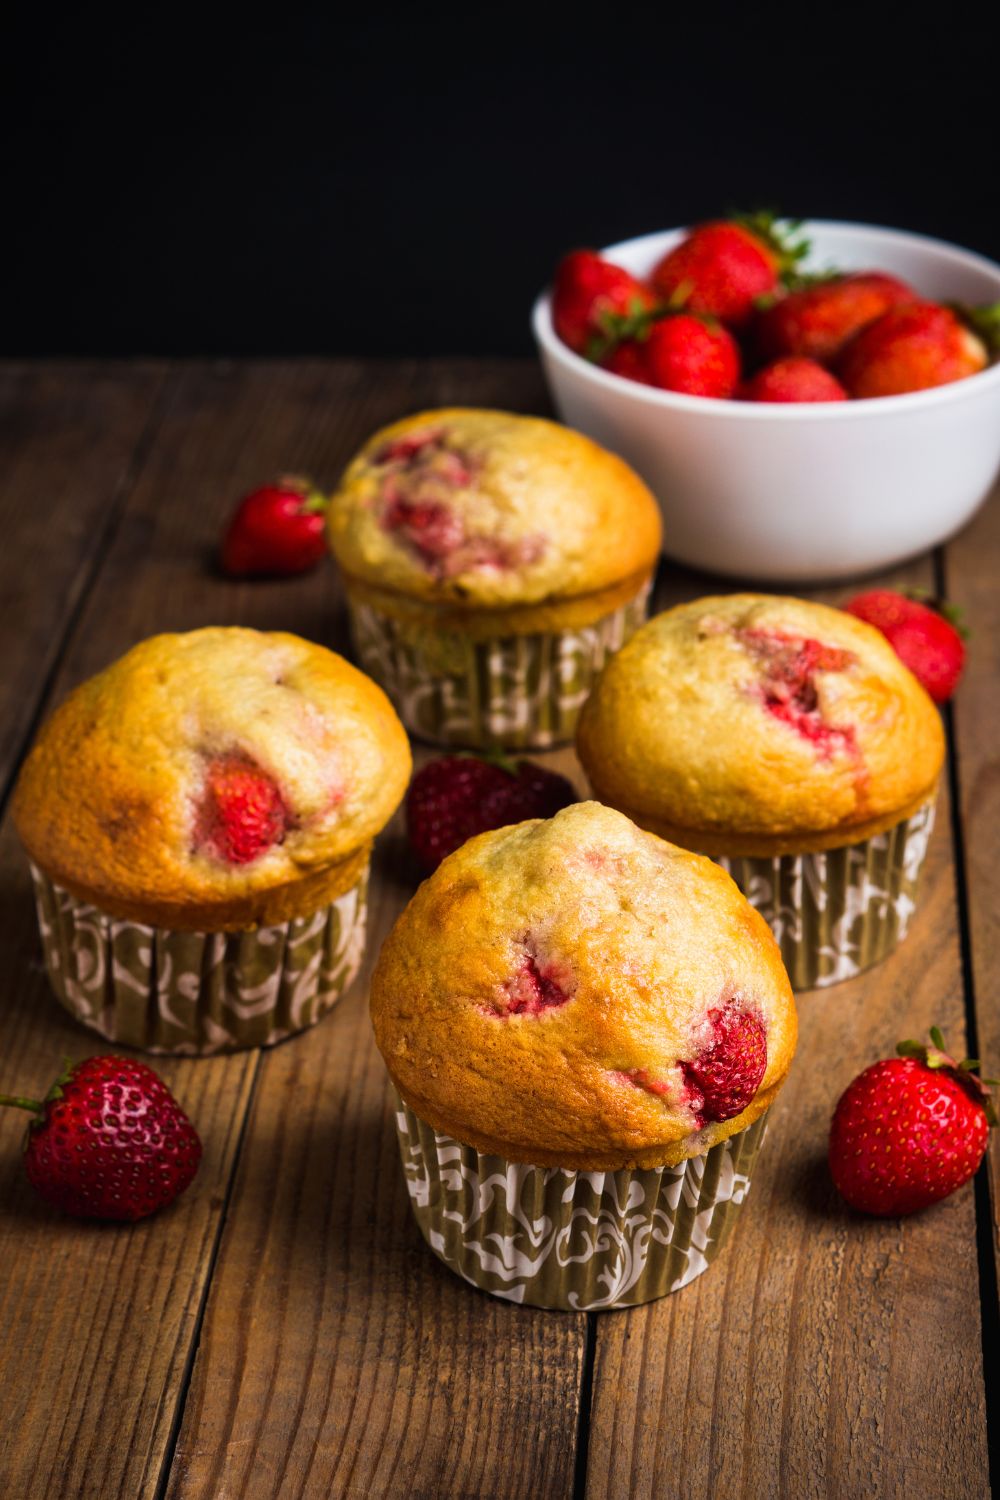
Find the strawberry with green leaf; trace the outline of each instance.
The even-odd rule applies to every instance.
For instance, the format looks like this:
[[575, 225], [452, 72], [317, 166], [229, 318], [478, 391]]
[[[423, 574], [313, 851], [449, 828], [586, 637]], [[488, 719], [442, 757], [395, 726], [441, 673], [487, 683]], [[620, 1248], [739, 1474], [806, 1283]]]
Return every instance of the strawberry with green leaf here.
[[797, 236], [801, 222], [780, 220], [772, 212], [762, 211], [697, 225], [658, 262], [649, 279], [654, 290], [665, 303], [683, 291], [685, 311], [713, 316], [732, 329], [743, 329], [754, 316], [758, 300], [773, 295], [783, 285], [793, 284], [798, 274], [797, 267], [810, 248], [807, 241]]
[[953, 1193], [972, 1178], [985, 1153], [990, 1127], [998, 1122], [987, 1081], [977, 1076], [978, 1061], [970, 1058], [958, 1063], [945, 1052], [944, 1038], [938, 1028], [930, 1030], [930, 1046], [913, 1040], [899, 1043], [896, 1057], [879, 1061], [863, 1071], [847, 1088], [836, 1106], [829, 1139], [829, 1164], [836, 1187], [853, 1208], [879, 1217], [914, 1213]]
[[62, 1211], [75, 1216], [135, 1222], [169, 1204], [190, 1185], [199, 1167], [203, 1147], [196, 1130], [164, 1083], [152, 1069], [130, 1057], [100, 1055], [67, 1067], [43, 1100], [0, 1094], [0, 1106], [18, 1107], [32, 1114], [25, 1143], [25, 1166], [28, 1179], [43, 1198]]
[[654, 307], [657, 300], [652, 291], [630, 273], [589, 249], [572, 251], [559, 264], [555, 276], [552, 298], [552, 317], [555, 330], [560, 339], [576, 352], [594, 358], [593, 347], [608, 336], [610, 319], [629, 317]]

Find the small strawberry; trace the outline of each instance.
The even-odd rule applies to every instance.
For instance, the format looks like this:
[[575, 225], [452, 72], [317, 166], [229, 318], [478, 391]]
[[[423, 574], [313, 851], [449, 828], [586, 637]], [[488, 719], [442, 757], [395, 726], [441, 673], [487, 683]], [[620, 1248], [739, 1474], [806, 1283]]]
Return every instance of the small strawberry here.
[[759, 371], [741, 386], [739, 393], [741, 399], [749, 401], [779, 403], [805, 403], [843, 401], [847, 399], [847, 393], [834, 376], [815, 360], [810, 358], [790, 357], [776, 360]]
[[825, 362], [834, 358], [852, 336], [895, 304], [915, 299], [916, 294], [898, 278], [879, 272], [864, 272], [837, 277], [790, 293], [759, 312], [753, 324], [753, 342], [760, 359], [771, 360], [794, 356]]
[[467, 755], [452, 755], [428, 763], [414, 776], [406, 800], [407, 831], [412, 850], [422, 868], [430, 874], [445, 857], [475, 835], [532, 818], [548, 818], [577, 799], [576, 792], [566, 778], [528, 760], [511, 762], [499, 757], [489, 760]]
[[198, 843], [209, 853], [230, 864], [248, 864], [283, 840], [288, 824], [288, 812], [280, 792], [273, 780], [250, 762], [235, 755], [216, 759], [206, 769], [204, 793], [198, 821]]
[[553, 324], [560, 339], [579, 354], [587, 353], [593, 341], [602, 339], [607, 331], [606, 323], [609, 316], [628, 317], [654, 306], [656, 299], [651, 291], [627, 271], [607, 261], [592, 250], [578, 250], [566, 255], [556, 270], [552, 299]]
[[686, 311], [711, 315], [737, 330], [745, 326], [753, 316], [757, 299], [774, 293], [809, 248], [805, 242], [793, 243], [772, 214], [762, 213], [701, 224], [692, 229], [682, 242], [666, 254], [649, 277], [654, 290], [666, 302], [683, 295]]
[[863, 328], [845, 345], [835, 364], [836, 373], [851, 397], [863, 399], [898, 395], [948, 384], [980, 372], [989, 361], [985, 344], [950, 309], [931, 302], [912, 301], [894, 306]]
[[874, 626], [884, 635], [903, 662], [918, 679], [935, 702], [945, 703], [955, 691], [964, 667], [966, 652], [958, 610], [946, 603], [898, 593], [887, 589], [876, 589], [855, 596], [843, 606], [846, 611]]
[[645, 349], [643, 344], [638, 338], [626, 338], [614, 347], [598, 361], [604, 369], [623, 378], [645, 384], [652, 384], [645, 358]]
[[140, 1062], [120, 1056], [96, 1056], [67, 1069], [43, 1101], [0, 1094], [0, 1105], [13, 1105], [34, 1113], [25, 1144], [25, 1165], [28, 1178], [44, 1199], [64, 1212], [78, 1216], [125, 1221], [138, 1220], [171, 1203], [194, 1180], [203, 1150], [195, 1128], [156, 1073]]
[[911, 1041], [899, 1044], [897, 1057], [880, 1061], [863, 1071], [846, 1089], [836, 1107], [830, 1132], [829, 1163], [835, 1184], [850, 1206], [878, 1217], [913, 1213], [951, 1194], [973, 1176], [985, 1152], [990, 1124], [997, 1123], [988, 1089], [972, 1070], [980, 1066], [973, 1059], [957, 1064], [944, 1051], [944, 1040], [938, 1028], [933, 1028], [930, 1047]]
[[652, 322], [642, 345], [644, 352], [643, 364], [650, 384], [661, 389], [694, 395], [722, 398], [733, 397], [741, 375], [739, 348], [729, 332], [716, 320], [680, 313], [666, 316]]
[[695, 1059], [679, 1063], [687, 1087], [689, 1102], [700, 1123], [725, 1121], [741, 1113], [753, 1100], [766, 1070], [767, 1060], [766, 1032], [760, 1018], [730, 1001], [725, 1006], [708, 1010], [710, 1034]]
[[223, 572], [233, 577], [256, 576], [286, 576], [306, 572], [315, 567], [326, 554], [325, 517], [328, 499], [307, 480], [296, 478], [282, 478], [277, 483], [255, 490], [240, 501], [227, 526], [220, 548], [220, 561]]

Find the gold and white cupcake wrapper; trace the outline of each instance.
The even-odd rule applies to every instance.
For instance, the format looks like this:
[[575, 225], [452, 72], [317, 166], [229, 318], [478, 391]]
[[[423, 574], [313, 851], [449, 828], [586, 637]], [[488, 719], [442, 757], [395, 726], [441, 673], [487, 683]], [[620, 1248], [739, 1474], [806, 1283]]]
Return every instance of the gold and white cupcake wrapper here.
[[930, 803], [896, 826], [861, 843], [823, 852], [767, 857], [716, 856], [754, 907], [766, 918], [778, 942], [793, 988], [799, 990], [828, 986], [856, 976], [889, 955], [906, 934], [916, 906], [919, 878], [934, 823], [934, 803]]
[[74, 1017], [113, 1042], [155, 1053], [205, 1055], [271, 1045], [316, 1023], [342, 996], [358, 973], [365, 942], [367, 869], [354, 887], [312, 915], [269, 927], [234, 933], [202, 933], [165, 930], [111, 916], [59, 889], [33, 864], [32, 871], [46, 969], [57, 998]]
[[510, 1301], [552, 1309], [591, 1311], [634, 1306], [678, 1290], [704, 1271], [726, 1241], [749, 1188], [751, 1172], [766, 1129], [766, 1116], [703, 1155], [672, 1167], [601, 1172], [578, 1172], [521, 1165], [477, 1151], [424, 1124], [394, 1093], [401, 1159], [412, 1208], [426, 1243], [447, 1267], [480, 1289]]
[[540, 749], [572, 741], [580, 710], [602, 665], [644, 622], [650, 588], [648, 583], [633, 600], [588, 626], [572, 630], [473, 641], [461, 634], [415, 629], [365, 603], [347, 597], [356, 654], [364, 670], [383, 687], [407, 728], [416, 736], [436, 744], [474, 748]]

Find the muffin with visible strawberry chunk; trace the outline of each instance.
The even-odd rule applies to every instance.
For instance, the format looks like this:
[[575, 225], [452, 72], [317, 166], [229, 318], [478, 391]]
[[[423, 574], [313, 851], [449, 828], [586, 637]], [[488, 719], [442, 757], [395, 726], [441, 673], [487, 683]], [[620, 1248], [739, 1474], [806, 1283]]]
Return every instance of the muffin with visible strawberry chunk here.
[[927, 847], [945, 748], [940, 718], [928, 695], [878, 631], [840, 610], [791, 598], [740, 593], [695, 600], [653, 618], [605, 668], [580, 718], [577, 749], [596, 794], [652, 831], [718, 859], [772, 925], [795, 987], [825, 985], [852, 976], [885, 957], [905, 934], [914, 906], [919, 872]]
[[15, 825], [31, 861], [48, 975], [60, 1000], [75, 1016], [112, 1040], [154, 1051], [204, 1054], [270, 1044], [311, 1024], [335, 1003], [357, 973], [364, 942], [366, 879], [372, 842], [402, 799], [411, 765], [406, 733], [382, 691], [342, 658], [292, 635], [237, 628], [211, 628], [148, 639], [75, 690], [44, 726], [20, 774], [13, 805]]
[[591, 802], [477, 836], [447, 858], [417, 892], [384, 944], [372, 981], [371, 1009], [376, 1038], [396, 1090], [399, 1142], [412, 1207], [428, 1244], [450, 1268], [494, 1295], [547, 1307], [597, 1309], [642, 1303], [681, 1287], [701, 1272], [721, 1247], [744, 1197], [770, 1106], [787, 1076], [796, 1042], [796, 1009], [778, 949], [766, 925], [718, 865], [648, 834], [615, 811]]
[[571, 740], [581, 704], [601, 663], [641, 623], [662, 537], [659, 510], [650, 492], [624, 462], [579, 434], [546, 420], [490, 411], [458, 408], [423, 412], [376, 432], [349, 466], [328, 510], [331, 545], [345, 582], [355, 644], [362, 666], [383, 685], [410, 731], [432, 742], [470, 747], [539, 748]]

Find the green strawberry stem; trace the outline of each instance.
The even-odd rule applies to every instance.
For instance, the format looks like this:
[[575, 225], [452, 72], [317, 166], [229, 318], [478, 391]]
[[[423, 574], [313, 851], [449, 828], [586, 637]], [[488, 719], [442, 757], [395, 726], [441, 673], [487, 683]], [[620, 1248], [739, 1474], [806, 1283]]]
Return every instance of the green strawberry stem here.
[[10, 1106], [20, 1108], [40, 1115], [44, 1110], [44, 1102], [30, 1099], [23, 1097], [0, 1094], [0, 1106]]
[[995, 1102], [990, 1092], [990, 1086], [995, 1084], [995, 1080], [982, 1078], [975, 1070], [981, 1066], [978, 1059], [967, 1058], [959, 1062], [945, 1052], [945, 1040], [941, 1029], [935, 1026], [930, 1029], [930, 1045], [909, 1038], [897, 1044], [897, 1055], [923, 1063], [928, 1069], [949, 1072], [961, 1082], [968, 1092], [982, 1107], [991, 1128], [998, 1126], [998, 1118]]
[[282, 475], [278, 481], [279, 487], [300, 492], [303, 498], [300, 508], [301, 514], [320, 513], [328, 508], [330, 497], [313, 484], [311, 480], [299, 475]]
[[733, 221], [751, 233], [768, 247], [777, 258], [779, 279], [784, 286], [795, 288], [810, 283], [811, 279], [799, 269], [799, 262], [809, 254], [811, 242], [800, 234], [803, 224], [803, 220], [784, 218], [771, 209], [759, 209], [750, 213], [737, 212], [731, 216]]

